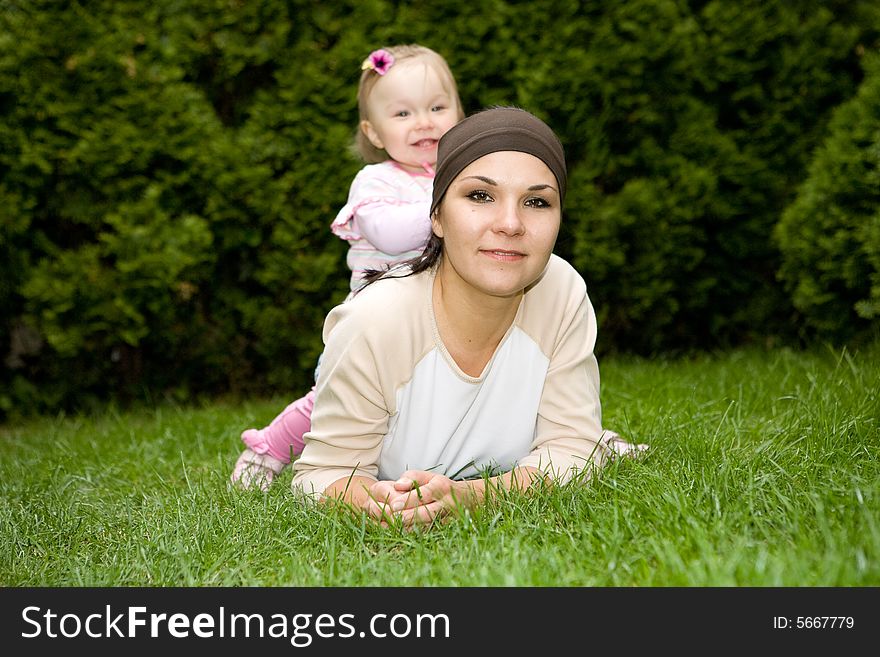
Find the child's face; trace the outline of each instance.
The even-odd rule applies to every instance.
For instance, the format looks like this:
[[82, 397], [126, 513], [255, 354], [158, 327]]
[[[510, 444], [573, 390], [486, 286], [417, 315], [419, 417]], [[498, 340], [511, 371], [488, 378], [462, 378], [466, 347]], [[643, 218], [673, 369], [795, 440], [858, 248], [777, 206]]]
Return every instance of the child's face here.
[[362, 121], [361, 128], [372, 144], [378, 148], [384, 148], [391, 158], [408, 170], [415, 172], [425, 172], [425, 164], [432, 168], [436, 164], [438, 140], [457, 122], [459, 110], [454, 100], [444, 87], [441, 76], [422, 60], [417, 58], [397, 63], [375, 84], [367, 101], [368, 120]]

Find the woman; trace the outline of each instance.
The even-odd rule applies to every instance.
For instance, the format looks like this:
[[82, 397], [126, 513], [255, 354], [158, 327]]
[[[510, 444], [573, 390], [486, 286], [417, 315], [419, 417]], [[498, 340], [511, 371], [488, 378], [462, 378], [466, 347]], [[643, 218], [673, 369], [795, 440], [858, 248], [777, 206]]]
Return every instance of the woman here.
[[582, 279], [572, 267], [552, 253], [559, 228], [566, 187], [566, 170], [562, 145], [549, 127], [528, 112], [513, 108], [496, 108], [477, 113], [450, 129], [440, 141], [431, 210], [433, 235], [423, 255], [408, 265], [375, 277], [356, 297], [330, 312], [324, 326], [325, 350], [312, 422], [301, 458], [294, 465], [293, 487], [307, 494], [344, 501], [383, 522], [398, 521], [410, 527], [480, 503], [492, 487], [527, 489], [539, 482], [562, 483], [603, 463], [608, 454], [639, 450], [617, 438], [602, 439], [598, 365], [592, 350], [596, 339], [596, 318]]

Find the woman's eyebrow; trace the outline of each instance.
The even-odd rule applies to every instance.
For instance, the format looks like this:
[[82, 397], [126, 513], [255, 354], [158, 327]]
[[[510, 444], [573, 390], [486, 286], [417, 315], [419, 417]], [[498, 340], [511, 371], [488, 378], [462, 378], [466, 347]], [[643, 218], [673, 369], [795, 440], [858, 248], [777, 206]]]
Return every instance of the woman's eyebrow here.
[[475, 175], [473, 176], [469, 176], [462, 179], [463, 180], [472, 179], [476, 179], [481, 181], [488, 185], [494, 186], [498, 186], [498, 183], [492, 179], [484, 176]]
[[[479, 175], [463, 177], [462, 180], [474, 179], [479, 180], [490, 186], [498, 186], [498, 183], [494, 179]], [[556, 190], [552, 185], [546, 184], [536, 184], [528, 187], [527, 191], [539, 191], [547, 189]]]

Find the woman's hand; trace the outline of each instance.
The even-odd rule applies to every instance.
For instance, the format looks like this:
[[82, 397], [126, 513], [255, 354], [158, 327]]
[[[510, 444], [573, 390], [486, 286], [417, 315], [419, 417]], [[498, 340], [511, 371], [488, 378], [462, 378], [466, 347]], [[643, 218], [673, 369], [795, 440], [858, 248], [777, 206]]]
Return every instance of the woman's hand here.
[[363, 511], [381, 526], [388, 526], [400, 523], [407, 529], [444, 520], [454, 513], [481, 503], [494, 488], [525, 491], [537, 482], [547, 483], [545, 476], [533, 466], [523, 466], [486, 480], [455, 481], [443, 475], [427, 471], [413, 470], [406, 471], [395, 481], [387, 480], [377, 481], [362, 477], [341, 479], [325, 489], [325, 497], [340, 499], [355, 508]]
[[385, 496], [385, 515], [401, 522], [407, 528], [444, 520], [454, 511], [472, 506], [477, 499], [476, 491], [466, 482], [456, 482], [446, 476], [428, 471], [412, 470], [403, 473], [399, 479], [393, 482], [380, 482], [376, 485], [386, 484], [379, 489]]
[[367, 496], [362, 503], [362, 507], [370, 517], [380, 522], [381, 525], [386, 526], [394, 522], [393, 517], [394, 513], [392, 507], [401, 503], [407, 496], [406, 492], [399, 491], [395, 488], [396, 482], [387, 480], [376, 482], [369, 487]]
[[455, 482], [447, 477], [426, 471], [411, 470], [403, 473], [398, 480], [369, 481], [365, 478], [343, 479], [336, 482], [325, 491], [325, 498], [342, 500], [354, 507], [363, 511], [381, 526], [389, 526], [402, 523], [405, 528], [410, 529], [417, 525], [429, 524], [439, 518], [444, 518], [464, 501], [471, 505], [476, 498], [474, 490], [465, 482]]

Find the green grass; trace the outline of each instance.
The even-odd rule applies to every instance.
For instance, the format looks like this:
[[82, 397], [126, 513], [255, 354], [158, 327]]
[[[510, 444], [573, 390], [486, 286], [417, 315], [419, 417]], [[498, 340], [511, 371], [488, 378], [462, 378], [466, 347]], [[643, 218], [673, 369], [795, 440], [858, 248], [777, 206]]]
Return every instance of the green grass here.
[[186, 408], [170, 406], [90, 417], [42, 419], [0, 430], [0, 585], [11, 586], [277, 586], [877, 586], [880, 577], [880, 344], [856, 353], [818, 349], [809, 352], [745, 350], [678, 360], [608, 359], [601, 363], [606, 426], [652, 445], [647, 457], [612, 464], [585, 486], [556, 489], [540, 495], [512, 494], [427, 533], [374, 529], [359, 519], [299, 504], [289, 489], [289, 468], [267, 494], [229, 490], [226, 484], [243, 428], [268, 422], [288, 399]]

